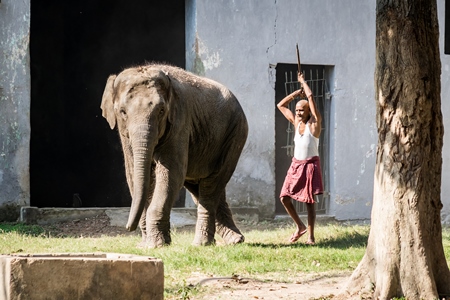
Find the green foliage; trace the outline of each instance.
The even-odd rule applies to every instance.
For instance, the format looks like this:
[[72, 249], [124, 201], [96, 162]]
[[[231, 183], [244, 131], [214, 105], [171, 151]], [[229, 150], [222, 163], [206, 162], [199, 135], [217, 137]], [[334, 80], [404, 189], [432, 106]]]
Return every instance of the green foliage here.
[[45, 230], [41, 227], [36, 225], [26, 225], [19, 223], [7, 223], [3, 224], [0, 224], [0, 234], [5, 233], [14, 232], [23, 235], [38, 236], [42, 234], [44, 234]]
[[[175, 229], [172, 233], [172, 246], [155, 249], [142, 249], [136, 247], [140, 240], [140, 236], [105, 236], [98, 238], [53, 237], [45, 232], [40, 226], [13, 225], [0, 225], [0, 254], [23, 253], [104, 252], [125, 253], [157, 257], [163, 260], [165, 269], [165, 299], [189, 299], [205, 290], [200, 283], [202, 279], [213, 277], [229, 277], [237, 275], [241, 277], [264, 281], [293, 282], [307, 274], [329, 274], [353, 271], [356, 267], [364, 254], [369, 232], [369, 226], [352, 226], [320, 225], [316, 227], [316, 246], [305, 245], [306, 237], [302, 237], [296, 244], [288, 244], [287, 240], [295, 228], [290, 226], [282, 226], [269, 230], [256, 228], [250, 231], [244, 231], [246, 242], [235, 246], [224, 246], [219, 238], [216, 246], [198, 247], [192, 246], [193, 232], [185, 232]], [[443, 242], [446, 258], [450, 262], [450, 229], [443, 229]]]

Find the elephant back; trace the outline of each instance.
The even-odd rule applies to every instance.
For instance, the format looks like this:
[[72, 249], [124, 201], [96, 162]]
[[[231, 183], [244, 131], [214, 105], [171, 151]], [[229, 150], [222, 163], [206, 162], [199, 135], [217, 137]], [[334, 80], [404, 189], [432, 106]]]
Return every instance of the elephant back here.
[[189, 134], [189, 152], [190, 158], [189, 165], [193, 165], [198, 161], [210, 160], [211, 170], [219, 167], [227, 160], [226, 155], [239, 149], [239, 154], [242, 149], [246, 141], [248, 133], [248, 126], [246, 117], [242, 108], [239, 102], [233, 93], [225, 86], [213, 80], [199, 76], [176, 67], [164, 65], [158, 65], [154, 67], [159, 68], [170, 77], [173, 85], [174, 91], [177, 96], [177, 113], [186, 115], [176, 119], [185, 121], [185, 124], [174, 124], [175, 130], [181, 129]]
[[171, 78], [175, 91], [178, 95], [180, 102], [184, 102], [188, 110], [192, 110], [193, 115], [198, 114], [199, 121], [203, 120], [207, 121], [211, 126], [211, 119], [210, 121], [208, 115], [214, 115], [217, 122], [227, 122], [231, 118], [237, 120], [241, 120], [246, 123], [245, 115], [239, 102], [233, 93], [226, 87], [220, 83], [208, 78], [199, 76], [180, 68], [168, 65], [154, 65], [154, 67], [159, 68]]

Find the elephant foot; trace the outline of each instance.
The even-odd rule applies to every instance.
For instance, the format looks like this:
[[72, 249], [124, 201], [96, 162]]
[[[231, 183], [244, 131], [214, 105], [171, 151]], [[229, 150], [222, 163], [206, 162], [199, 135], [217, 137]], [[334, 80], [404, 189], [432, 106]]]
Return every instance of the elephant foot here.
[[216, 242], [215, 239], [211, 240], [212, 241], [208, 240], [207, 240], [195, 238], [192, 244], [194, 246], [206, 246], [215, 245]]
[[195, 246], [202, 246], [215, 245], [215, 243], [214, 234], [210, 232], [207, 230], [202, 229], [200, 230], [196, 230], [196, 232], [194, 240], [192, 244]]
[[242, 243], [245, 241], [245, 237], [241, 234], [237, 234], [235, 233], [233, 234], [226, 237], [228, 238], [224, 238], [225, 243], [228, 245], [233, 245], [237, 244]]
[[151, 249], [160, 248], [165, 246], [169, 246], [171, 244], [165, 243], [157, 243], [146, 241], [144, 242], [140, 242], [137, 246], [137, 248], [146, 249]]
[[232, 229], [224, 226], [219, 226], [215, 229], [217, 229], [217, 233], [223, 238], [224, 242], [228, 245], [234, 245], [239, 243], [243, 243], [245, 240], [245, 238], [241, 233], [236, 227]]
[[147, 236], [143, 238], [141, 242], [138, 245], [139, 248], [149, 249], [150, 248], [159, 248], [165, 246], [167, 246], [171, 244], [171, 240], [170, 233], [164, 234], [163, 232], [156, 230], [149, 230]]

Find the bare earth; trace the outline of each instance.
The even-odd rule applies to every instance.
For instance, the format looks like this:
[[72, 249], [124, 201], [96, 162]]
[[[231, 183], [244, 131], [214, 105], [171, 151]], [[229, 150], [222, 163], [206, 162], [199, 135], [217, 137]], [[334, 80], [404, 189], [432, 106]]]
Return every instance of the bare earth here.
[[[253, 278], [209, 278], [202, 274], [199, 274], [189, 279], [188, 284], [199, 285], [208, 290], [207, 295], [193, 298], [190, 300], [199, 299], [288, 299], [331, 299], [340, 292], [351, 274], [347, 272], [339, 274], [304, 275], [294, 274], [295, 278], [295, 283], [264, 282]], [[65, 236], [98, 237], [104, 235], [114, 236], [117, 235], [136, 235], [136, 232], [128, 232], [122, 227], [109, 226], [109, 218], [104, 214], [91, 218], [86, 218], [45, 226], [46, 230], [50, 231], [53, 236]], [[243, 231], [252, 230], [254, 225], [244, 224], [238, 224]], [[264, 225], [268, 228], [280, 225], [268, 223]], [[261, 224], [258, 224], [258, 228], [261, 229]]]
[[249, 278], [214, 280], [204, 282], [201, 286], [207, 286], [210, 292], [205, 296], [192, 299], [253, 299], [331, 299], [340, 292], [342, 286], [344, 286], [350, 274], [344, 274], [337, 276], [313, 278], [303, 280], [296, 283], [287, 284], [274, 282], [270, 283], [253, 280]]

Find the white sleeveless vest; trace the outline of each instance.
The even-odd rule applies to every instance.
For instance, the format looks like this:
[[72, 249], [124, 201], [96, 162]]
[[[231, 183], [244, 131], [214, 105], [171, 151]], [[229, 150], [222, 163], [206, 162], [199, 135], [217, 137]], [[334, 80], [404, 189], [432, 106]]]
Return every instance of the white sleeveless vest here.
[[318, 150], [319, 142], [319, 138], [314, 137], [311, 133], [309, 127], [309, 123], [306, 124], [304, 133], [302, 136], [299, 132], [300, 123], [299, 123], [294, 136], [294, 157], [299, 160], [304, 160], [311, 157], [315, 156], [319, 156]]

